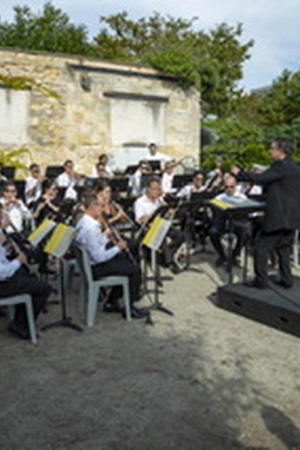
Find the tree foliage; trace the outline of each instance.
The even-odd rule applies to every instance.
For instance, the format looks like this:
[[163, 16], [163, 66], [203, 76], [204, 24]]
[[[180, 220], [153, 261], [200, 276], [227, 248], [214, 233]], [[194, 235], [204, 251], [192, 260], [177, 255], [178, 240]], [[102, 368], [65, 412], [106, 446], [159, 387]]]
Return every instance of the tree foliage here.
[[58, 8], [54, 7], [50, 2], [44, 4], [42, 12], [36, 14], [27, 6], [14, 6], [14, 20], [12, 23], [4, 22], [0, 22], [0, 46], [13, 47], [35, 50], [41, 50], [55, 52], [86, 55], [92, 53], [90, 44], [88, 43], [87, 32], [87, 28], [83, 25], [76, 26], [70, 22], [69, 17]]
[[241, 24], [231, 27], [223, 23], [208, 32], [195, 29], [196, 17], [190, 20], [173, 18], [169, 16], [164, 17], [157, 13], [147, 18], [142, 18], [136, 21], [131, 20], [126, 12], [115, 15], [101, 18], [103, 26], [99, 33], [95, 38], [96, 50], [97, 55], [105, 59], [117, 60], [126, 62], [146, 64], [177, 76], [185, 87], [193, 86], [200, 90], [205, 107], [205, 112], [211, 112], [223, 116], [230, 110], [230, 105], [233, 98], [239, 96], [241, 92], [236, 85], [242, 77], [242, 69], [244, 61], [250, 57], [249, 50], [253, 44], [252, 40], [244, 45], [240, 41], [243, 32]]

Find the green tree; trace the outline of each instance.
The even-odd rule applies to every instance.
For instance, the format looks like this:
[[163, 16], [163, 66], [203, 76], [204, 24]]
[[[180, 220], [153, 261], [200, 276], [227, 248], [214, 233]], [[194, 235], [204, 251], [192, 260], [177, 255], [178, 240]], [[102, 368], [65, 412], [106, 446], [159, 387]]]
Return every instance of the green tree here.
[[76, 26], [70, 22], [68, 16], [59, 9], [54, 7], [51, 3], [45, 3], [41, 13], [34, 14], [28, 6], [14, 6], [14, 20], [12, 23], [4, 22], [0, 22], [0, 46], [15, 47], [26, 49], [38, 50], [85, 55], [92, 54], [92, 46], [88, 43], [87, 32], [87, 28], [83, 25]]
[[184, 86], [193, 86], [200, 90], [205, 107], [205, 112], [211, 112], [221, 116], [226, 115], [230, 109], [231, 101], [242, 93], [237, 86], [238, 81], [242, 78], [242, 68], [244, 61], [250, 57], [249, 50], [253, 44], [252, 40], [245, 44], [241, 44], [242, 28], [241, 24], [231, 27], [225, 24], [220, 24], [214, 29], [207, 32], [195, 29], [196, 18], [189, 20], [164, 17], [157, 13], [147, 18], [142, 18], [136, 21], [131, 20], [125, 11], [116, 15], [101, 18], [102, 29], [94, 39], [96, 47], [96, 54], [101, 58], [133, 63], [147, 64], [164, 71], [177, 76]]

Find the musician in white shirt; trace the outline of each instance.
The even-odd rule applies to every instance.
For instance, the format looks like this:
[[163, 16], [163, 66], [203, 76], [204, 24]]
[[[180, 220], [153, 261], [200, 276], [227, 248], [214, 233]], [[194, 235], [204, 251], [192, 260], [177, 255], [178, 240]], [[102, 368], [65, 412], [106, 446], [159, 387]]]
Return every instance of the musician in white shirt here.
[[30, 208], [33, 203], [37, 201], [40, 197], [42, 193], [42, 183], [44, 179], [44, 177], [42, 176], [40, 168], [38, 164], [34, 163], [29, 166], [30, 176], [25, 179], [25, 197], [26, 205]]
[[[161, 180], [157, 177], [153, 177], [148, 180], [145, 194], [136, 200], [134, 205], [135, 221], [141, 225], [148, 223], [151, 219], [159, 207], [164, 204], [162, 197], [162, 193]], [[163, 247], [164, 263], [174, 274], [179, 272], [178, 266], [174, 258], [176, 252], [184, 241], [184, 236], [181, 231], [171, 226], [167, 236], [171, 241], [170, 243], [164, 242]]]
[[[27, 258], [22, 252], [9, 258], [10, 255], [7, 249], [10, 245], [6, 237], [0, 228], [0, 297], [7, 297], [22, 294], [30, 294], [32, 298], [34, 314], [35, 320], [43, 308], [52, 290], [51, 286], [44, 282], [39, 280], [35, 274], [31, 274], [23, 264], [27, 264]], [[28, 339], [29, 337], [27, 318], [24, 305], [17, 305], [15, 309], [14, 319], [8, 326], [9, 331], [22, 338]], [[1, 217], [1, 209], [0, 214]]]
[[21, 199], [17, 198], [17, 190], [15, 184], [12, 182], [7, 182], [4, 187], [3, 194], [4, 195], [0, 198], [0, 202], [3, 208], [4, 213], [6, 213], [9, 219], [10, 225], [7, 225], [6, 232], [10, 234], [23, 232], [24, 226], [24, 222], [32, 220], [32, 215], [27, 207]]
[[162, 163], [170, 161], [173, 159], [172, 157], [163, 153], [158, 151], [158, 146], [154, 143], [150, 143], [148, 147], [149, 152], [148, 153], [145, 158], [145, 159], [149, 161], [153, 161], [157, 160], [161, 162]]
[[197, 171], [194, 174], [193, 179], [193, 183], [185, 186], [180, 190], [177, 194], [178, 197], [189, 201], [190, 200], [193, 193], [200, 193], [205, 192], [206, 188], [204, 185], [204, 177], [202, 173], [203, 172]]
[[[133, 304], [138, 301], [140, 297], [141, 275], [139, 265], [134, 263], [126, 257], [125, 251], [127, 248], [127, 243], [121, 240], [110, 246], [110, 237], [109, 230], [102, 232], [99, 220], [103, 210], [104, 206], [94, 193], [87, 193], [83, 199], [83, 204], [85, 209], [85, 213], [75, 226], [78, 231], [76, 237], [76, 241], [83, 246], [90, 256], [94, 279], [98, 279], [105, 276], [116, 275], [121, 275], [129, 278], [129, 286], [132, 317], [137, 318], [145, 317], [145, 313], [141, 310], [135, 308]], [[113, 287], [109, 298], [104, 307], [104, 311], [119, 311], [118, 300], [121, 294], [119, 287]]]
[[174, 175], [174, 169], [175, 165], [173, 161], [169, 161], [165, 163], [164, 167], [164, 171], [162, 177], [162, 190], [164, 195], [169, 194], [176, 192], [176, 189], [172, 187]]
[[75, 171], [74, 166], [74, 164], [72, 160], [66, 160], [64, 163], [64, 172], [58, 176], [56, 180], [57, 186], [62, 188], [66, 188], [64, 199], [69, 199], [76, 200], [77, 198], [77, 193], [75, 189], [73, 188], [77, 185], [78, 181], [78, 176]]
[[131, 177], [129, 181], [129, 187], [131, 191], [131, 195], [132, 197], [136, 197], [140, 196], [143, 192], [144, 191], [144, 187], [142, 185], [142, 176], [151, 173], [151, 168], [148, 162], [144, 160], [141, 160], [138, 165], [138, 167], [134, 174]]
[[[238, 258], [243, 247], [250, 238], [251, 236], [251, 225], [248, 220], [242, 219], [233, 219], [231, 223], [231, 230], [228, 229], [228, 224], [227, 217], [223, 211], [216, 211], [215, 209], [212, 220], [212, 225], [209, 230], [208, 233], [212, 243], [218, 255], [218, 258], [215, 263], [216, 267], [226, 264], [228, 261], [228, 257], [225, 252], [224, 246], [221, 239], [226, 232], [230, 231], [237, 237], [236, 242], [232, 252], [232, 259], [231, 263], [238, 265]], [[237, 182], [235, 177], [227, 175], [224, 180], [225, 192], [217, 195], [214, 199], [225, 202], [235, 199], [238, 200], [247, 200], [246, 194], [238, 193]]]

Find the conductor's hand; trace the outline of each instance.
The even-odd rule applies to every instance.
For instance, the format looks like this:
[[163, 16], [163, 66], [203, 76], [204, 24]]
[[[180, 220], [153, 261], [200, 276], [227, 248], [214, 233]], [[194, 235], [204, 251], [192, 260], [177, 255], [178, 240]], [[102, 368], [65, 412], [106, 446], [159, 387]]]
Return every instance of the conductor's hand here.
[[17, 257], [16, 259], [22, 264], [27, 264], [27, 258], [25, 254], [24, 253], [20, 253]]
[[127, 248], [128, 246], [126, 241], [120, 240], [117, 244], [118, 247], [122, 250], [128, 249]]
[[230, 170], [231, 174], [236, 175], [238, 175], [240, 173], [241, 169], [237, 166], [232, 166]]

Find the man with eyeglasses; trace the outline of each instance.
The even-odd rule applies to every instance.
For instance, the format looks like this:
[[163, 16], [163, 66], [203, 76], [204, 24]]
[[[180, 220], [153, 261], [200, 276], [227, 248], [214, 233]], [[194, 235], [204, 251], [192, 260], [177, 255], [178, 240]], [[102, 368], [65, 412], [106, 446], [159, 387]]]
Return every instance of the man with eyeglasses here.
[[[210, 238], [213, 246], [218, 255], [215, 265], [217, 268], [229, 262], [225, 250], [222, 240], [222, 236], [229, 231], [228, 222], [227, 218], [223, 211], [214, 210], [212, 220], [212, 224], [208, 232]], [[251, 236], [251, 225], [247, 220], [239, 219], [233, 219], [231, 223], [231, 231], [236, 237], [235, 245], [232, 251], [232, 259], [231, 263], [234, 265], [238, 265], [238, 259], [242, 249]], [[228, 174], [223, 177], [225, 191], [214, 198], [217, 200], [223, 202], [229, 201], [234, 199], [237, 200], [246, 200], [247, 198], [244, 193], [239, 193], [236, 178]]]
[[247, 283], [248, 286], [258, 288], [267, 288], [269, 283], [267, 267], [269, 254], [275, 251], [278, 256], [279, 262], [279, 278], [276, 282], [285, 288], [291, 288], [293, 285], [293, 278], [291, 270], [290, 259], [294, 237], [294, 233], [300, 226], [300, 169], [291, 157], [292, 151], [292, 144], [290, 140], [279, 137], [273, 140], [269, 148], [269, 153], [273, 163], [270, 168], [259, 174], [242, 170], [238, 167], [233, 167], [231, 171], [236, 177], [237, 181], [253, 182], [263, 186], [266, 199], [266, 205], [264, 219], [262, 227], [256, 235], [254, 245], [254, 267], [255, 277], [252, 281]]
[[24, 229], [24, 223], [31, 220], [32, 216], [29, 210], [22, 200], [17, 197], [17, 190], [15, 184], [12, 182], [7, 182], [4, 186], [3, 195], [0, 199], [0, 202], [3, 208], [3, 214], [6, 214], [9, 220], [9, 224], [6, 229], [7, 233], [16, 235], [17, 240], [20, 236]]

